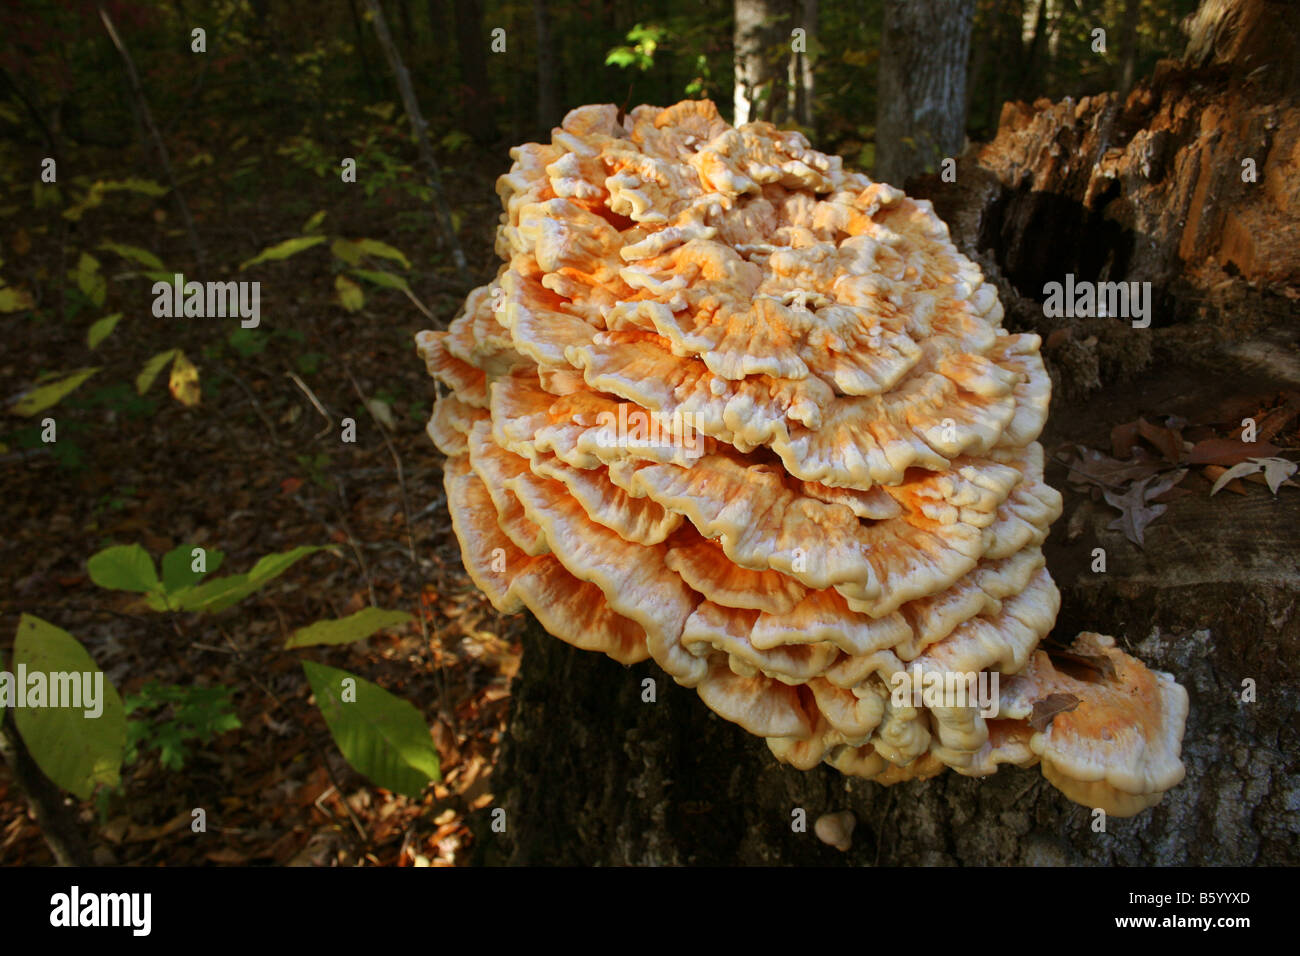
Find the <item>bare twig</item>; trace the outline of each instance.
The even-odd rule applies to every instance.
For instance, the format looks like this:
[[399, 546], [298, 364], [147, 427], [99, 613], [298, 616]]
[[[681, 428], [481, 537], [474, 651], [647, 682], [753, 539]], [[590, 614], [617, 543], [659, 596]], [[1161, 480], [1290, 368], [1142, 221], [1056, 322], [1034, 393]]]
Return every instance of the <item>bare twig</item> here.
[[334, 420], [307, 384], [297, 375], [291, 371], [286, 373], [306, 395], [316, 409], [326, 420], [326, 426], [313, 437], [313, 441], [319, 439], [334, 427]]

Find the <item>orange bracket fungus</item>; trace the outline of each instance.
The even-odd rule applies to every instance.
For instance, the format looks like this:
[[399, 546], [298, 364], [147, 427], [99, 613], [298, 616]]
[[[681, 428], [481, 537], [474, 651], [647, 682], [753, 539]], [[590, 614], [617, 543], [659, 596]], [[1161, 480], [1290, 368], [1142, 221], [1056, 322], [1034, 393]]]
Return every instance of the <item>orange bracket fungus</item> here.
[[1085, 633], [1056, 658], [1037, 648], [1055, 622], [1060, 598], [1040, 551], [1062, 499], [1043, 479], [1042, 430], [1051, 393], [1036, 334], [1008, 334], [996, 290], [956, 248], [930, 206], [810, 148], [804, 136], [760, 121], [732, 129], [708, 101], [686, 101], [669, 108], [588, 106], [570, 112], [547, 144], [519, 145], [497, 187], [504, 208], [495, 248], [503, 262], [493, 282], [474, 290], [446, 332], [421, 331], [416, 343], [430, 373], [444, 386], [427, 430], [446, 460], [446, 498], [469, 576], [501, 612], [529, 609], [551, 635], [629, 664], [649, 658], [718, 714], [763, 738], [777, 758], [807, 770], [821, 762], [883, 784], [928, 777], [947, 767], [972, 777], [994, 773], [999, 764], [1034, 765], [1070, 799], [1123, 816], [1138, 813], [1179, 782], [1187, 693], [1166, 674], [1150, 671], [1103, 636]]

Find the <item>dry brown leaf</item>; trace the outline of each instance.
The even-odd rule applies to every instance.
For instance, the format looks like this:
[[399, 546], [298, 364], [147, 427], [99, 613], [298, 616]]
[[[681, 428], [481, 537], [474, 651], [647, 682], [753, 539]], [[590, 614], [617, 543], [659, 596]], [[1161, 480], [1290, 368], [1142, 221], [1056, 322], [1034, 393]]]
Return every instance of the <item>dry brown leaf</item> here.
[[1081, 701], [1077, 696], [1065, 693], [1053, 693], [1042, 699], [1034, 702], [1030, 718], [1028, 722], [1033, 729], [1039, 732], [1045, 731], [1056, 715], [1074, 710]]
[[1178, 431], [1171, 428], [1154, 425], [1148, 422], [1143, 418], [1139, 418], [1136, 424], [1141, 437], [1154, 446], [1170, 464], [1178, 464], [1182, 457], [1182, 438]]
[[1243, 442], [1238, 439], [1224, 439], [1220, 438], [1198, 442], [1188, 455], [1188, 463], [1195, 465], [1211, 464], [1225, 466], [1231, 466], [1255, 457], [1266, 457], [1274, 455], [1282, 449], [1266, 441], [1260, 441], [1251, 443]]
[[1152, 502], [1153, 499], [1173, 487], [1186, 476], [1189, 470], [1182, 468], [1162, 476], [1152, 476], [1133, 482], [1125, 493], [1121, 494], [1107, 490], [1103, 493], [1107, 502], [1121, 511], [1121, 515], [1108, 526], [1111, 530], [1122, 530], [1126, 538], [1140, 547], [1144, 546], [1145, 528], [1167, 509], [1167, 505]]

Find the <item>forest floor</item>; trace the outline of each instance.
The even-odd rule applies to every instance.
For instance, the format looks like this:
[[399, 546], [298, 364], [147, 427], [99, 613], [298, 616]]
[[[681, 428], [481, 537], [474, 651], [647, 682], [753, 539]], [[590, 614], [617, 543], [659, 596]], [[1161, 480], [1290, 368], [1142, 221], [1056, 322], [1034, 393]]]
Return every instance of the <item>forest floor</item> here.
[[[55, 446], [32, 441], [17, 417], [0, 424], [0, 661], [7, 660], [20, 613], [37, 614], [78, 637], [124, 697], [152, 683], [231, 688], [240, 727], [192, 748], [181, 769], [166, 769], [153, 749], [123, 767], [120, 790], [77, 809], [94, 861], [103, 864], [451, 865], [464, 858], [469, 842], [466, 815], [491, 804], [490, 775], [518, 662], [518, 619], [501, 619], [465, 576], [444, 505], [439, 456], [424, 431], [435, 389], [413, 347], [415, 332], [449, 323], [468, 288], [456, 280], [425, 207], [395, 189], [366, 197], [358, 186], [287, 170], [268, 144], [227, 158], [258, 170], [256, 179], [185, 172], [181, 180], [208, 263], [191, 276], [204, 281], [261, 280], [261, 325], [243, 332], [235, 319], [157, 318], [146, 278], [115, 280], [119, 260], [95, 249], [105, 239], [154, 250], [168, 263], [189, 257], [172, 200], [116, 193], [77, 222], [60, 224], [58, 208], [34, 209], [30, 185], [10, 187], [0, 199], [0, 240], [7, 280], [37, 292], [37, 308], [0, 316], [4, 395], [20, 394], [41, 372], [101, 364], [102, 372], [50, 411], [60, 429]], [[290, 631], [322, 618], [343, 616], [372, 604], [413, 614], [417, 622], [350, 645], [310, 649], [306, 656], [357, 673], [415, 704], [430, 724], [441, 759], [442, 780], [415, 800], [371, 786], [342, 759], [317, 708], [296, 652], [282, 649]], [[263, 555], [315, 543], [335, 546], [303, 560], [265, 589], [221, 614], [164, 616], [136, 610], [131, 594], [101, 590], [87, 578], [86, 558], [104, 546], [139, 542], [155, 559], [182, 543], [225, 551], [225, 571], [244, 571]], [[411, 261], [410, 286], [435, 317], [429, 321], [401, 292], [367, 286], [365, 307], [350, 313], [339, 304], [326, 245], [240, 273], [236, 266], [267, 246], [300, 233], [304, 221], [323, 208], [327, 235], [375, 238], [402, 249]], [[486, 281], [496, 268], [492, 245], [498, 210], [492, 182], [510, 163], [504, 152], [466, 156], [446, 178], [476, 281]], [[0, 763], [0, 863], [49, 864], [53, 858], [7, 769]], [[68, 281], [60, 322], [56, 278], [76, 264], [80, 250], [94, 252], [110, 281], [105, 311], [122, 312], [121, 325], [91, 354], [85, 339], [93, 310]], [[161, 383], [139, 396], [132, 381], [151, 355], [181, 347], [198, 367], [203, 399], [191, 409], [172, 399]], [[155, 175], [148, 157], [83, 151], [75, 156], [80, 172], [102, 179]], [[384, 402], [394, 415], [389, 444], [358, 394]], [[357, 422], [356, 443], [341, 442], [340, 420], [349, 415]], [[206, 809], [208, 832], [191, 832], [192, 809]], [[60, 259], [58, 237], [66, 226], [66, 254]]]

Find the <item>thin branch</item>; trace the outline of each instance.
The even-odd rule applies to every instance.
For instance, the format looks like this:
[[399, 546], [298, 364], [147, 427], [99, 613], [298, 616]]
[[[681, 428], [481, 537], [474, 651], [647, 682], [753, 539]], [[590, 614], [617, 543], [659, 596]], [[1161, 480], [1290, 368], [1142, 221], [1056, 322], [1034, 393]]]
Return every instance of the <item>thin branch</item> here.
[[313, 436], [313, 441], [320, 438], [334, 427], [334, 420], [310, 388], [299, 376], [290, 371], [286, 373], [305, 394], [316, 409], [326, 420], [326, 426], [319, 432]]

